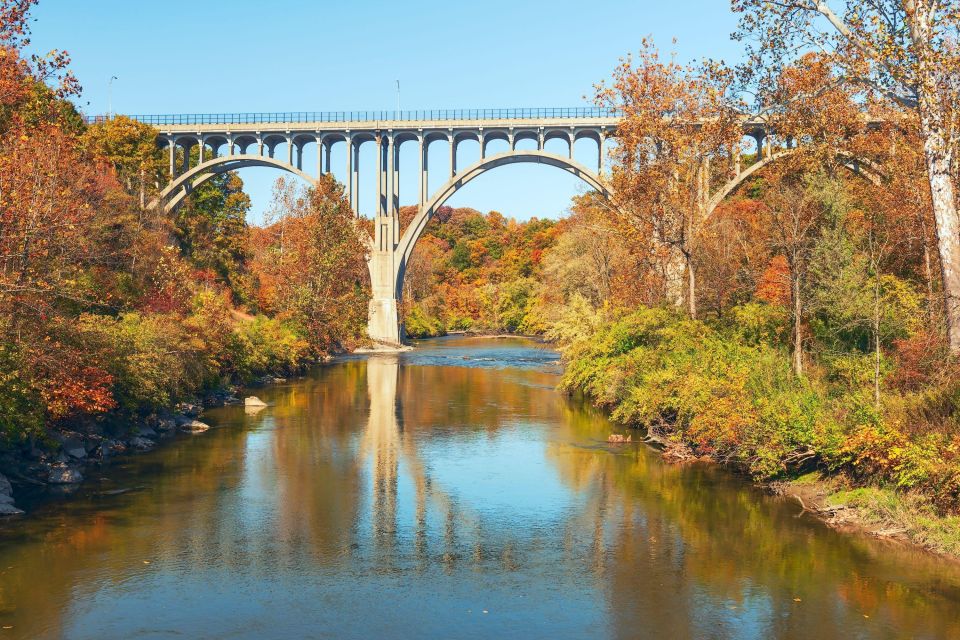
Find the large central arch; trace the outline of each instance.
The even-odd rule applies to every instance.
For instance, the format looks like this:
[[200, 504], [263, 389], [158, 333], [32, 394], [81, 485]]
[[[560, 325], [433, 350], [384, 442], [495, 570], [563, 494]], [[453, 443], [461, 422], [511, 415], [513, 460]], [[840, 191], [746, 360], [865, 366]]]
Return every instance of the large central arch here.
[[436, 211], [460, 189], [473, 180], [494, 168], [511, 164], [526, 163], [544, 164], [562, 169], [576, 176], [609, 199], [612, 193], [599, 176], [572, 158], [537, 150], [509, 151], [481, 159], [457, 174], [435, 192], [429, 200], [421, 206], [417, 214], [404, 231], [396, 247], [397, 256], [394, 289], [397, 300], [401, 297], [405, 270], [417, 242]]
[[166, 187], [150, 205], [150, 208], [162, 208], [166, 213], [175, 210], [190, 193], [195, 189], [216, 176], [248, 167], [269, 167], [278, 168], [298, 176], [311, 185], [315, 184], [316, 179], [300, 169], [286, 162], [265, 156], [242, 154], [215, 157], [200, 164], [181, 174]]

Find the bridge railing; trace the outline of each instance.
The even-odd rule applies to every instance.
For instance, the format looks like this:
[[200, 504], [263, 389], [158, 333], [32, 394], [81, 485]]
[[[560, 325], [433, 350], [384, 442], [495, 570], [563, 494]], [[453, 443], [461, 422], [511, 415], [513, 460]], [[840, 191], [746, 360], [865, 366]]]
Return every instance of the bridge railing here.
[[[473, 109], [412, 110], [396, 111], [348, 111], [195, 114], [131, 115], [127, 117], [145, 124], [161, 126], [166, 125], [214, 125], [327, 122], [334, 123], [381, 121], [444, 121], [467, 120], [518, 120], [615, 118], [620, 116], [619, 110], [596, 107], [572, 107], [568, 108], [529, 108]], [[87, 116], [87, 124], [107, 121], [121, 114]]]

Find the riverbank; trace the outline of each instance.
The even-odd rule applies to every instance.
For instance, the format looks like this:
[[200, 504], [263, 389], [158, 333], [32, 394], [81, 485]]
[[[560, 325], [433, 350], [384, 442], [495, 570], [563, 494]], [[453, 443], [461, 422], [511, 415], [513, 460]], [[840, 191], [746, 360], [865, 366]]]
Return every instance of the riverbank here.
[[812, 473], [788, 481], [772, 483], [767, 487], [774, 493], [796, 499], [804, 512], [813, 514], [831, 527], [854, 534], [861, 534], [914, 546], [960, 563], [960, 516], [938, 514], [922, 496], [903, 494], [891, 489], [873, 486], [858, 486], [845, 477]]
[[[51, 428], [46, 431], [45, 436], [23, 444], [0, 449], [0, 516], [19, 516], [26, 513], [16, 505], [18, 494], [41, 491], [51, 491], [63, 495], [71, 494], [78, 490], [90, 474], [91, 470], [124, 457], [148, 452], [179, 437], [193, 437], [206, 433], [212, 427], [200, 419], [207, 409], [244, 404], [248, 399], [239, 398], [240, 385], [230, 384], [210, 390], [185, 401], [179, 402], [166, 409], [137, 418], [128, 418], [123, 427], [109, 426], [102, 422], [88, 421], [81, 429]], [[288, 377], [267, 374], [253, 380], [250, 389], [288, 381]], [[266, 407], [253, 396], [253, 403], [247, 403], [249, 410], [258, 411]], [[329, 362], [331, 357], [311, 361], [314, 366]], [[308, 366], [301, 362], [301, 370]]]
[[244, 402], [236, 394], [236, 387], [227, 387], [215, 390], [186, 402], [181, 402], [167, 410], [148, 415], [138, 420], [131, 420], [125, 429], [108, 429], [95, 423], [88, 424], [82, 431], [64, 428], [49, 429], [43, 438], [19, 447], [8, 447], [0, 453], [0, 516], [21, 516], [25, 512], [16, 506], [17, 495], [28, 492], [47, 491], [68, 494], [75, 492], [90, 474], [90, 470], [125, 456], [148, 452], [180, 435], [194, 436], [207, 432], [211, 427], [200, 419], [205, 409]]
[[[668, 458], [706, 458], [743, 473], [785, 495], [795, 496], [827, 523], [841, 528], [854, 526], [874, 535], [898, 538], [937, 553], [960, 558], [960, 528], [957, 487], [960, 477], [949, 420], [938, 426], [926, 414], [926, 422], [920, 422], [917, 396], [889, 389], [883, 406], [875, 409], [870, 390], [840, 384], [817, 370], [801, 378], [791, 372], [789, 354], [766, 342], [756, 320], [742, 314], [727, 328], [690, 320], [664, 309], [642, 309], [599, 327], [596, 332], [567, 344], [563, 349], [567, 367], [562, 384], [568, 391], [583, 391], [596, 405], [607, 409], [617, 422], [646, 430], [651, 438], [666, 444]], [[926, 405], [948, 403], [954, 388], [924, 388]], [[907, 433], [903, 425], [923, 426], [923, 435]]]

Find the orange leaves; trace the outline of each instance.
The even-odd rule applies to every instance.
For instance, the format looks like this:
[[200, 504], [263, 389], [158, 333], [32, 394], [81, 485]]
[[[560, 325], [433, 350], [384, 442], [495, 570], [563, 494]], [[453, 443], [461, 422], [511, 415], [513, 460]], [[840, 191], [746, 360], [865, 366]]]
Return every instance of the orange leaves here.
[[786, 258], [780, 254], [772, 258], [759, 280], [755, 293], [756, 298], [769, 304], [784, 305], [789, 304], [791, 296], [790, 291], [790, 270]]

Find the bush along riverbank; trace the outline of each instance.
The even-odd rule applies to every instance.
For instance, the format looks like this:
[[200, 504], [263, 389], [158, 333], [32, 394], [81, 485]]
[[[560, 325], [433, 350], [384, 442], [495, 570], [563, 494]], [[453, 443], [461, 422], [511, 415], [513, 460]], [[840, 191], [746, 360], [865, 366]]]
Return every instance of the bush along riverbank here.
[[[916, 345], [903, 345], [900, 363], [884, 363], [891, 371], [879, 395], [855, 370], [865, 362], [850, 357], [811, 368], [803, 377], [791, 372], [791, 353], [776, 344], [785, 321], [783, 309], [756, 303], [733, 308], [723, 321], [700, 322], [663, 308], [643, 308], [613, 319], [566, 318], [578, 327], [561, 346], [567, 366], [561, 383], [567, 391], [584, 391], [596, 404], [610, 410], [615, 420], [647, 431], [648, 439], [660, 443], [675, 458], [708, 458], [735, 468], [781, 492], [797, 497], [806, 510], [815, 511], [831, 524], [861, 526], [879, 535], [894, 535], [936, 552], [960, 557], [960, 441], [957, 410], [960, 398], [960, 376], [954, 362], [944, 372], [942, 358], [930, 357], [941, 368], [927, 372], [915, 361], [910, 368], [914, 377], [923, 376], [923, 385], [905, 384], [895, 376], [906, 376], [908, 355], [917, 351]], [[552, 333], [564, 335], [563, 322]]]
[[[210, 428], [198, 419], [204, 408], [239, 402], [236, 385], [266, 383], [303, 373], [306, 369], [329, 358], [328, 351], [318, 349], [296, 323], [263, 316], [250, 316], [233, 312], [225, 297], [207, 291], [196, 296], [188, 314], [170, 312], [130, 313], [113, 316], [80, 315], [74, 326], [85, 348], [86, 357], [101, 373], [101, 402], [83, 409], [60, 413], [51, 410], [58, 397], [75, 404], [80, 391], [67, 385], [37, 397], [14, 414], [3, 416], [4, 436], [0, 444], [0, 515], [19, 515], [16, 496], [23, 491], [35, 492], [45, 487], [66, 493], [83, 481], [87, 468], [123, 454], [147, 451], [178, 433], [199, 434]], [[34, 391], [26, 386], [7, 386], [2, 393], [10, 399], [13, 393], [29, 394]]]

